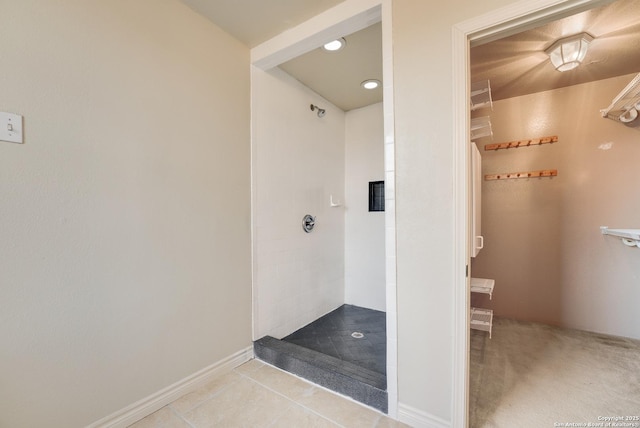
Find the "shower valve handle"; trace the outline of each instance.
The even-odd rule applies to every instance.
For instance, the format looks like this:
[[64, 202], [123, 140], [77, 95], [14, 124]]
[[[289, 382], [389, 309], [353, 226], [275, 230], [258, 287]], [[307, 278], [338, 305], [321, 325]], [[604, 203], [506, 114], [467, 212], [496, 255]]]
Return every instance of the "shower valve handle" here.
[[308, 214], [303, 217], [302, 225], [303, 229], [306, 233], [310, 233], [313, 229], [315, 225], [315, 217]]

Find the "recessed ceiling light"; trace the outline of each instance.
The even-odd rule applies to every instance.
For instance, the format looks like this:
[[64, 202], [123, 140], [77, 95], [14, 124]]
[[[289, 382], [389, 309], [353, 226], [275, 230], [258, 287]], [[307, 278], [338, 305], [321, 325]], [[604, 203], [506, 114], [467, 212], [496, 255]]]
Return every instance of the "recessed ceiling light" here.
[[344, 38], [340, 38], [327, 43], [325, 43], [322, 48], [328, 51], [337, 51], [343, 48], [346, 44], [346, 40]]
[[379, 80], [373, 79], [369, 79], [362, 82], [361, 85], [363, 88], [371, 90], [374, 89], [378, 88], [381, 83]]

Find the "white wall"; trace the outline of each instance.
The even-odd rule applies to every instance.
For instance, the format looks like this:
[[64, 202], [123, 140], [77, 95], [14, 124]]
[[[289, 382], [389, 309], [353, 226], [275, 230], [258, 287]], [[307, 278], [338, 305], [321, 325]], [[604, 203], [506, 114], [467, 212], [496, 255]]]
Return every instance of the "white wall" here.
[[[278, 68], [266, 72], [252, 66], [252, 142], [254, 245], [254, 335], [255, 339], [268, 335], [281, 338], [332, 310], [344, 303], [344, 209], [329, 207], [330, 194], [340, 200], [344, 200], [344, 142], [345, 116], [343, 111], [334, 106]], [[316, 227], [309, 235], [302, 230], [302, 218], [306, 213], [316, 216]], [[309, 109], [312, 103], [326, 109], [326, 114], [322, 119]]]
[[251, 345], [249, 78], [249, 49], [176, 0], [141, 0], [55, 1], [20, 0], [2, 2], [0, 21], [0, 110], [24, 114], [25, 145], [0, 142], [0, 343], [0, 427], [79, 427], [93, 422]]
[[368, 212], [368, 182], [385, 180], [384, 158], [383, 103], [373, 105], [350, 111], [346, 114], [345, 149], [345, 303], [378, 310], [385, 311], [386, 288], [385, 277], [385, 212]]
[[473, 276], [496, 278], [496, 287], [492, 301], [477, 295], [477, 306], [492, 308], [495, 315], [530, 321], [535, 321], [621, 336], [640, 338], [640, 324], [636, 319], [636, 309], [640, 304], [640, 250], [626, 247], [617, 239], [601, 235], [599, 227], [604, 225], [614, 228], [640, 228], [640, 189], [634, 173], [640, 154], [640, 130], [601, 117], [599, 112], [632, 80], [634, 74], [494, 102], [491, 117], [495, 143], [555, 135], [559, 136], [559, 143], [513, 150], [482, 151], [484, 174], [547, 169], [558, 169], [558, 176], [551, 179], [483, 181], [483, 231], [485, 247], [473, 262]]
[[430, 2], [419, 0], [393, 0], [393, 54], [395, 126], [397, 269], [398, 357], [398, 387], [401, 410], [411, 411], [435, 426], [448, 426], [452, 418], [453, 352], [454, 268], [463, 270], [465, 266], [454, 266], [454, 159], [452, 95], [453, 89], [452, 25], [514, 2], [509, 0]]

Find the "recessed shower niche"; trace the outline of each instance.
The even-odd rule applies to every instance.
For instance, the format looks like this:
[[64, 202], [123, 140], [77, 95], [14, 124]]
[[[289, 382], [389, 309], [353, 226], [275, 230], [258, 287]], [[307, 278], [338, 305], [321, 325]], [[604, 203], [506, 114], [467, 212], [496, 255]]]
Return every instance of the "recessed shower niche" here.
[[369, 183], [369, 212], [381, 211], [385, 211], [384, 194], [384, 181], [374, 181]]

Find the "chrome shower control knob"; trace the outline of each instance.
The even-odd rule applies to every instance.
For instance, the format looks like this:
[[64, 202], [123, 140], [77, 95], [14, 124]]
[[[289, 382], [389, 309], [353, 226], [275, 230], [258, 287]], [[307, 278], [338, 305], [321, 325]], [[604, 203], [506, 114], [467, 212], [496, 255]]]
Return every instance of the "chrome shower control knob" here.
[[303, 229], [306, 233], [310, 233], [313, 229], [315, 224], [315, 217], [308, 214], [303, 217], [302, 225]]

